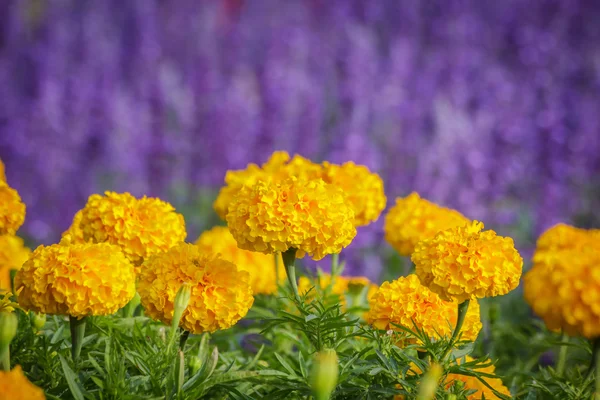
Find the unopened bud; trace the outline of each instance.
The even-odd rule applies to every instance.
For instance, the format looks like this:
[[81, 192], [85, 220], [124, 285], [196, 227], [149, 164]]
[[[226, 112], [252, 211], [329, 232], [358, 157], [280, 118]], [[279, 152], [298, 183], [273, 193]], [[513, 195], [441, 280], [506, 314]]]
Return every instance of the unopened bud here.
[[176, 295], [174, 303], [174, 310], [172, 322], [171, 326], [174, 331], [178, 327], [183, 314], [189, 303], [191, 296], [191, 286], [187, 283], [183, 283]]
[[316, 400], [328, 400], [336, 387], [339, 373], [338, 358], [334, 349], [326, 349], [316, 354], [311, 373], [311, 386], [313, 394]]
[[46, 314], [32, 312], [31, 314], [30, 312], [30, 320], [35, 332], [37, 332], [41, 330], [45, 325], [47, 319]]
[[9, 346], [14, 337], [16, 336], [18, 324], [18, 317], [13, 313], [0, 312], [0, 348], [4, 348]]
[[433, 363], [422, 379], [419, 389], [417, 400], [430, 400], [434, 399], [438, 386], [439, 379], [440, 379], [443, 373], [443, 369], [438, 363]]
[[195, 375], [200, 369], [202, 366], [202, 360], [197, 356], [192, 355], [188, 357], [189, 361], [190, 375], [191, 376]]

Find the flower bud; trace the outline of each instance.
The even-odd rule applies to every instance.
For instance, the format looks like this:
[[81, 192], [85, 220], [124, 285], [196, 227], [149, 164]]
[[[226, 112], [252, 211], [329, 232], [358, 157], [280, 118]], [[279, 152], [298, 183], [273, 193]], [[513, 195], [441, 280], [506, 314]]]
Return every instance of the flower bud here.
[[16, 335], [17, 331], [18, 323], [18, 317], [13, 313], [0, 312], [0, 349], [8, 347], [10, 343]]
[[438, 363], [433, 363], [422, 379], [419, 389], [417, 399], [420, 400], [430, 400], [434, 399], [438, 386], [439, 379], [440, 379], [443, 373], [443, 369]]
[[194, 375], [199, 371], [202, 366], [202, 360], [197, 356], [193, 355], [188, 357], [189, 359], [190, 376]]
[[176, 295], [174, 303], [174, 307], [173, 318], [171, 324], [172, 329], [176, 329], [179, 325], [182, 316], [189, 303], [191, 296], [191, 286], [187, 283], [183, 283]]
[[46, 314], [31, 312], [30, 315], [30, 320], [34, 330], [34, 332], [37, 332], [41, 330], [45, 325], [47, 319]]
[[328, 400], [331, 394], [334, 390], [337, 384], [338, 376], [339, 372], [338, 359], [336, 352], [332, 349], [326, 349], [316, 354], [311, 373], [311, 386], [315, 400]]

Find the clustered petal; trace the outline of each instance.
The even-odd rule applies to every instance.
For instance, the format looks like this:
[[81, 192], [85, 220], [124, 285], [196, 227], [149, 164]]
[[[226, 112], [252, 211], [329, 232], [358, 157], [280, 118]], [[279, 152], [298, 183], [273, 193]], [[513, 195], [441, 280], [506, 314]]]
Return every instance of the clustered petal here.
[[258, 181], [254, 186], [243, 186], [238, 192], [230, 206], [227, 218], [228, 227], [240, 248], [265, 253], [283, 252], [291, 248], [299, 249], [299, 257], [306, 253], [316, 260], [322, 259], [325, 255], [338, 253], [352, 241], [356, 234], [354, 222], [354, 213], [341, 189], [335, 186], [326, 184], [321, 178], [308, 181], [291, 178], [281, 182]]
[[0, 180], [0, 235], [9, 234], [13, 234], [13, 236], [25, 221], [26, 207], [17, 191], [9, 186], [4, 180]]
[[26, 309], [47, 314], [65, 314], [76, 317], [83, 317], [91, 315], [109, 315], [126, 305], [135, 294], [135, 278], [134, 267], [117, 247], [106, 243], [96, 244], [87, 243], [69, 245], [57, 244], [49, 246], [39, 246], [32, 254], [15, 276], [15, 291], [23, 290], [18, 295], [19, 304]]
[[[79, 225], [85, 241], [96, 243], [108, 243], [118, 245], [126, 256], [136, 265], [140, 265], [145, 257], [167, 250], [185, 239], [186, 235], [185, 223], [182, 215], [176, 212], [172, 205], [159, 199], [145, 197], [137, 199], [128, 193], [120, 194], [106, 191], [104, 196], [96, 194], [90, 196], [86, 205], [82, 210]], [[80, 237], [77, 227], [71, 226], [69, 233], [73, 232], [73, 238]]]
[[415, 265], [415, 271], [422, 284], [447, 301], [454, 299], [460, 302], [470, 299], [496, 296], [506, 294], [518, 286], [522, 270], [523, 260], [514, 246], [512, 238], [497, 236], [493, 230], [483, 231], [483, 223], [475, 221], [467, 225], [442, 231], [430, 239], [424, 240], [418, 243], [411, 258]]
[[348, 162], [342, 165], [338, 165], [325, 162], [323, 164], [324, 171], [323, 176], [324, 181], [339, 187], [345, 192], [355, 214], [355, 222], [356, 226], [363, 226], [368, 224], [377, 220], [386, 205], [386, 198], [382, 179], [376, 173], [372, 173], [366, 166], [358, 165], [352, 162]]
[[275, 256], [244, 250], [239, 248], [234, 238], [226, 227], [218, 226], [202, 233], [195, 243], [199, 248], [201, 254], [212, 255], [217, 256], [236, 265], [239, 270], [247, 271], [250, 275], [250, 284], [254, 294], [274, 294], [277, 290], [277, 274], [282, 282], [285, 280], [286, 274], [280, 254], [276, 274]]
[[[524, 297], [531, 306], [534, 312], [542, 318], [550, 330], [562, 330], [572, 336], [582, 336], [592, 339], [600, 337], [600, 272], [597, 268], [600, 264], [600, 237], [597, 230], [586, 230], [560, 225], [550, 229], [539, 238], [533, 261], [533, 267], [524, 275]], [[573, 240], [569, 242], [566, 237]]]
[[10, 371], [4, 371], [0, 370], [0, 394], [2, 395], [2, 399], [23, 400], [45, 400], [46, 398], [43, 390], [31, 383], [23, 373], [21, 368], [18, 364]]
[[81, 225], [83, 214], [83, 210], [79, 210], [74, 217], [71, 225], [62, 235], [63, 238], [69, 235], [70, 239], [73, 243], [86, 243]]
[[[368, 323], [377, 329], [386, 330], [399, 330], [394, 323], [413, 330], [413, 324], [433, 339], [438, 339], [451, 336], [458, 318], [458, 303], [454, 301], [444, 301], [439, 296], [422, 285], [416, 275], [412, 274], [405, 277], [401, 277], [391, 282], [385, 282], [369, 298], [370, 309], [365, 318]], [[471, 301], [461, 331], [463, 340], [475, 341], [482, 327], [480, 319], [480, 308], [477, 301]]]
[[138, 291], [147, 315], [154, 319], [170, 324], [173, 317], [175, 295], [183, 283], [191, 285], [191, 300], [182, 317], [180, 326], [191, 333], [213, 332], [231, 327], [246, 315], [253, 302], [252, 290], [249, 282], [251, 277], [246, 271], [242, 271], [229, 261], [203, 254], [197, 245], [182, 243], [164, 252], [154, 255], [145, 260], [138, 282]]
[[465, 225], [471, 221], [457, 211], [439, 206], [420, 197], [417, 193], [413, 192], [408, 196], [404, 198], [397, 198], [396, 203], [389, 211], [385, 218], [385, 224], [384, 228], [386, 241], [403, 256], [411, 256], [417, 243], [422, 240], [431, 238], [440, 231]]
[[12, 235], [0, 235], [0, 292], [3, 290], [11, 290], [10, 275], [10, 270], [18, 270], [29, 257], [31, 253], [30, 249], [24, 245], [24, 241], [19, 237]]

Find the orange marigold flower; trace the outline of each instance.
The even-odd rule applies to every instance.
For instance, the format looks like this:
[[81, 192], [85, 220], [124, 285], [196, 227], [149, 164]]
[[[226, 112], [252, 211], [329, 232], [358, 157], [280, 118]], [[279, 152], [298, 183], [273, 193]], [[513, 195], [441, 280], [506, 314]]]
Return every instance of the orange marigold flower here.
[[408, 196], [404, 198], [397, 198], [396, 203], [389, 211], [385, 218], [385, 224], [384, 228], [386, 241], [397, 251], [402, 255], [406, 256], [410, 256], [413, 252], [416, 245], [419, 241], [430, 238], [440, 231], [468, 224], [469, 220], [457, 211], [439, 206], [420, 197], [417, 193], [413, 192]]
[[[417, 328], [421, 329], [432, 339], [451, 336], [458, 318], [458, 303], [454, 301], [444, 301], [439, 296], [422, 285], [416, 275], [412, 274], [405, 277], [401, 277], [394, 281], [383, 283], [370, 299], [370, 309], [365, 318], [368, 323], [377, 329], [384, 330], [399, 330], [394, 323], [413, 330], [413, 321]], [[477, 337], [482, 327], [480, 319], [480, 308], [477, 301], [472, 301], [469, 306], [461, 332], [463, 340], [474, 341]]]
[[11, 290], [10, 273], [11, 270], [18, 270], [29, 257], [31, 253], [30, 249], [24, 245], [24, 241], [19, 237], [12, 235], [0, 235], [0, 291], [5, 290]]
[[3, 399], [18, 400], [45, 400], [46, 398], [42, 389], [31, 383], [23, 373], [21, 368], [18, 364], [10, 372], [0, 370], [0, 391]]
[[[268, 255], [251, 251], [240, 249], [227, 227], [218, 226], [202, 233], [195, 243], [200, 249], [201, 253], [217, 256], [236, 265], [239, 270], [247, 271], [250, 275], [250, 284], [254, 294], [274, 294], [277, 290], [277, 283], [275, 259], [273, 255]], [[279, 281], [284, 282], [286, 278], [286, 273], [281, 258], [278, 254], [279, 259], [278, 268]]]
[[536, 250], [533, 259], [533, 264], [552, 263], [552, 258], [562, 251], [597, 245], [600, 243], [600, 230], [594, 229], [591, 230], [581, 229], [564, 224], [557, 224], [544, 232], [538, 239], [536, 246]]
[[191, 285], [191, 299], [181, 319], [180, 326], [191, 333], [213, 332], [231, 327], [247, 314], [254, 301], [248, 272], [240, 270], [231, 262], [203, 254], [197, 245], [182, 243], [164, 252], [151, 256], [144, 263], [139, 276], [138, 291], [147, 315], [170, 325], [173, 316], [175, 296], [183, 283]]
[[[182, 215], [176, 212], [172, 205], [159, 199], [145, 197], [137, 199], [128, 193], [120, 194], [106, 191], [104, 196], [96, 194], [90, 196], [86, 205], [81, 211], [82, 215], [79, 226], [83, 234], [84, 240], [95, 243], [108, 243], [118, 245], [126, 256], [137, 266], [141, 264], [145, 257], [164, 251], [185, 240], [186, 234], [185, 223]], [[78, 237], [77, 229], [73, 227], [69, 230], [74, 231], [74, 240]]]
[[483, 223], [475, 221], [468, 225], [439, 232], [433, 238], [421, 241], [417, 245], [411, 258], [415, 265], [415, 271], [422, 284], [426, 286], [445, 300], [455, 299], [460, 302], [470, 299], [496, 296], [506, 294], [518, 286], [522, 270], [523, 260], [514, 246], [512, 238], [497, 236], [493, 230], [483, 231]]
[[379, 175], [370, 171], [366, 166], [358, 165], [352, 162], [348, 162], [342, 165], [331, 164], [327, 162], [323, 162], [324, 167], [323, 178], [326, 182], [340, 187], [346, 194], [355, 214], [355, 222], [356, 226], [363, 226], [368, 224], [377, 220], [386, 205], [386, 199], [383, 182]]
[[294, 177], [307, 180], [320, 178], [322, 174], [322, 167], [299, 155], [295, 155], [292, 159], [287, 152], [281, 151], [275, 151], [268, 161], [261, 166], [251, 163], [243, 170], [233, 170], [227, 171], [225, 178], [225, 185], [220, 191], [214, 203], [213, 207], [218, 215], [225, 221], [229, 206], [232, 202], [234, 197], [242, 186], [251, 186], [260, 181], [272, 180], [278, 182]]
[[306, 253], [316, 260], [322, 259], [325, 255], [338, 253], [351, 242], [355, 235], [354, 214], [342, 190], [319, 179], [307, 181], [291, 178], [278, 183], [259, 180], [253, 187], [245, 186], [240, 189], [229, 207], [227, 218], [228, 227], [240, 248], [265, 253], [283, 252], [293, 247], [299, 250], [298, 258]]
[[9, 186], [5, 181], [0, 180], [0, 235], [9, 234], [15, 234], [17, 230], [21, 227], [25, 219], [26, 207], [17, 191]]
[[57, 244], [49, 246], [40, 246], [34, 250], [31, 256], [15, 276], [15, 287], [17, 291], [22, 290], [18, 296], [19, 304], [25, 309], [48, 314], [64, 314], [76, 317], [83, 317], [91, 315], [110, 315], [128, 303], [135, 294], [135, 275], [133, 265], [116, 246], [105, 243], [96, 244], [87, 243], [69, 245]]

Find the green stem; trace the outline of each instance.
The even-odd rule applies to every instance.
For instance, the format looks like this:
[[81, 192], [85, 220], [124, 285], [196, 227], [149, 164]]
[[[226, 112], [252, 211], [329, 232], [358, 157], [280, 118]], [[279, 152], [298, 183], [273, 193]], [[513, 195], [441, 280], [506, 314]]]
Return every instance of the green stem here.
[[336, 254], [332, 254], [332, 263], [331, 268], [332, 282], [339, 274], [339, 253], [334, 253]]
[[141, 299], [138, 293], [136, 292], [134, 297], [127, 303], [123, 309], [123, 314], [125, 318], [133, 317], [134, 313], [138, 306], [141, 302]]
[[190, 332], [186, 330], [184, 330], [180, 338], [180, 349], [183, 350], [188, 339], [190, 334]]
[[598, 355], [600, 352], [600, 338], [598, 338], [591, 341], [592, 347], [592, 356], [588, 370], [588, 371], [585, 378], [586, 381], [591, 378], [593, 373], [596, 368], [598, 359]]
[[559, 351], [558, 358], [556, 364], [556, 371], [558, 376], [561, 377], [563, 375], [566, 363], [566, 359], [568, 347], [566, 344], [568, 341], [568, 335], [567, 335], [563, 333], [561, 341], [561, 345]]
[[276, 283], [278, 287], [280, 281], [279, 270], [279, 257], [281, 253], [280, 252], [276, 252], [275, 254], [274, 252], [274, 261], [275, 269]]
[[70, 323], [70, 328], [72, 344], [71, 350], [72, 354], [73, 362], [77, 361], [80, 355], [85, 334], [86, 317], [79, 319], [75, 317], [71, 316], [69, 317]]
[[7, 344], [4, 349], [0, 349], [0, 370], [9, 371], [10, 371], [10, 354], [9, 345]]
[[595, 388], [595, 400], [600, 400], [600, 368], [596, 367], [600, 364], [600, 352], [598, 349], [600, 346], [596, 346], [596, 350], [594, 356], [596, 364]]
[[295, 296], [296, 300], [300, 299], [299, 293], [296, 280], [295, 265], [295, 260], [297, 249], [291, 248], [286, 251], [282, 253], [282, 256], [288, 280]]
[[470, 300], [466, 300], [458, 305], [458, 311], [457, 322], [451, 338], [448, 346], [442, 357], [442, 361], [446, 358], [453, 348], [457, 340], [463, 324], [469, 307]]

